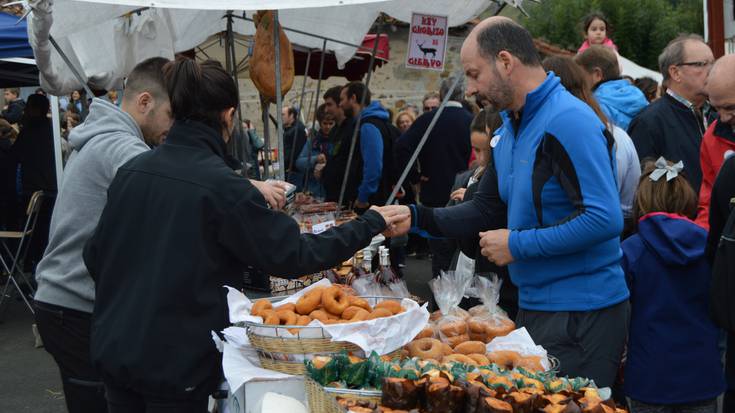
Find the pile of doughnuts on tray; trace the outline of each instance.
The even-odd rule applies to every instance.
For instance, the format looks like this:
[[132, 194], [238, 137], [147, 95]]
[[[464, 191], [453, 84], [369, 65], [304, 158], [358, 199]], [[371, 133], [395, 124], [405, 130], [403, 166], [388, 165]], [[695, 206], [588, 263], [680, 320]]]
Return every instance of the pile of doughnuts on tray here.
[[444, 315], [439, 311], [432, 313], [428, 325], [418, 334], [414, 340], [405, 346], [404, 355], [442, 363], [452, 361], [479, 366], [487, 365], [491, 363], [510, 369], [521, 367], [531, 371], [542, 371], [541, 356], [524, 356], [514, 351], [504, 351], [486, 352], [486, 344], [497, 337], [506, 336], [515, 329], [515, 323], [502, 313], [489, 313], [486, 306], [476, 306], [467, 311], [457, 307], [452, 309], [448, 315]]
[[268, 299], [262, 299], [255, 302], [251, 310], [251, 315], [263, 317], [263, 324], [270, 325], [299, 326], [308, 325], [313, 320], [318, 320], [325, 324], [332, 324], [347, 323], [370, 320], [383, 317], [389, 317], [406, 311], [398, 301], [386, 300], [380, 302], [373, 306], [365, 299], [354, 295], [354, 291], [342, 286], [334, 285], [329, 287], [317, 287], [307, 292], [295, 303], [289, 303], [274, 307]]

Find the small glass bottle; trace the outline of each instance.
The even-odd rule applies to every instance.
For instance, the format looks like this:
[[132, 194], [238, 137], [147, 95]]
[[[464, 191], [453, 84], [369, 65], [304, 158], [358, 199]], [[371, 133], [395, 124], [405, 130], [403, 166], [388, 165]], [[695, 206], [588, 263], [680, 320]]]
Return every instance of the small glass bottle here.
[[391, 266], [389, 253], [389, 249], [381, 246], [379, 250], [380, 258], [380, 265], [378, 273], [376, 279], [381, 283], [387, 285], [396, 281], [398, 278]]

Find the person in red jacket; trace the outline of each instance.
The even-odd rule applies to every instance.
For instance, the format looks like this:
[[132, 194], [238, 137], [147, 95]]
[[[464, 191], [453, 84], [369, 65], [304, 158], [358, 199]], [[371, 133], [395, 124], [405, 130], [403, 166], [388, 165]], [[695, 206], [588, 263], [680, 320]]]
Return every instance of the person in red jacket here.
[[706, 88], [711, 106], [718, 111], [718, 119], [709, 126], [703, 137], [700, 149], [700, 161], [702, 172], [702, 181], [699, 193], [698, 212], [696, 223], [709, 230], [709, 209], [712, 187], [716, 177], [722, 165], [727, 158], [735, 153], [735, 79], [732, 75], [735, 71], [735, 55], [726, 55], [717, 60], [708, 77]]

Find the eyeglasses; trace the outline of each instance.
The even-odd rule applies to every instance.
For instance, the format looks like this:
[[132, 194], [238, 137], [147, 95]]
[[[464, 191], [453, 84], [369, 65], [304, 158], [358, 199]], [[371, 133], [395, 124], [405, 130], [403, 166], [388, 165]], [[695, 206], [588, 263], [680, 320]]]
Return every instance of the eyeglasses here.
[[684, 62], [676, 65], [679, 66], [691, 66], [699, 68], [707, 67], [712, 65], [714, 63], [711, 61], [695, 61], [691, 62]]

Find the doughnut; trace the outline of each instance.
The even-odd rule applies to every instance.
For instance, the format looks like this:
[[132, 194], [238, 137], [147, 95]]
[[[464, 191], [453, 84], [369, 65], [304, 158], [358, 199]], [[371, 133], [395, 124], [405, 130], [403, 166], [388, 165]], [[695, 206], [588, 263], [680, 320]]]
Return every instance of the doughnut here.
[[384, 308], [375, 308], [369, 315], [367, 319], [370, 320], [377, 319], [375, 318], [389, 317], [393, 315], [393, 313], [388, 310]]
[[276, 311], [276, 315], [277, 315], [280, 321], [280, 325], [289, 325], [287, 326], [295, 325], [298, 319], [298, 315], [294, 312], [289, 310], [282, 310], [280, 311]]
[[486, 355], [489, 361], [501, 367], [508, 369], [512, 369], [521, 357], [520, 354], [514, 351], [502, 351], [497, 351], [491, 352]]
[[313, 319], [318, 320], [324, 323], [329, 320], [330, 320], [330, 316], [329, 315], [326, 311], [322, 310], [314, 310], [316, 311], [312, 311], [309, 315], [309, 317]]
[[487, 350], [484, 343], [480, 341], [467, 341], [456, 345], [453, 349], [455, 353], [467, 355], [472, 354], [485, 354]]
[[436, 321], [443, 317], [443, 315], [440, 310], [435, 310], [437, 311], [432, 312], [430, 316], [430, 321]]
[[344, 310], [348, 307], [350, 302], [348, 297], [342, 288], [334, 286], [325, 289], [321, 296], [323, 305], [326, 310], [332, 314], [341, 315]]
[[460, 320], [454, 321], [446, 321], [440, 324], [439, 327], [441, 333], [448, 337], [463, 335], [467, 335], [467, 322]]
[[259, 316], [261, 315], [260, 313], [264, 310], [269, 310], [273, 309], [272, 304], [269, 300], [265, 299], [261, 299], [257, 301], [256, 301], [252, 307], [251, 311], [251, 315]]
[[354, 317], [356, 313], [360, 310], [366, 311], [366, 310], [360, 307], [356, 306], [350, 306], [342, 313], [341, 318], [347, 320], [348, 320]]
[[415, 338], [415, 339], [426, 338], [430, 338], [435, 336], [435, 332], [433, 327], [429, 325], [419, 332], [419, 333]]
[[[302, 315], [298, 315], [297, 318], [295, 325], [300, 326], [305, 326], [309, 324], [312, 320], [309, 316]], [[289, 329], [289, 332], [295, 335], [302, 329], [296, 328], [292, 328], [294, 329]]]
[[539, 372], [545, 370], [542, 365], [540, 356], [524, 356], [526, 357], [521, 357], [514, 363], [514, 367], [519, 367], [531, 372]]
[[374, 306], [375, 309], [382, 308], [384, 308], [390, 311], [393, 315], [398, 314], [403, 310], [402, 306], [401, 305], [398, 301], [390, 300], [386, 300], [379, 303]]
[[295, 310], [297, 314], [303, 315], [307, 315], [314, 311], [320, 304], [322, 300], [322, 296], [323, 288], [318, 288], [306, 293], [296, 302], [295, 306]]
[[455, 362], [472, 365], [477, 365], [477, 362], [471, 358], [465, 355], [461, 354], [452, 354], [443, 357], [442, 362], [445, 363], [452, 361]]
[[354, 306], [362, 308], [368, 311], [372, 313], [373, 309], [368, 302], [368, 301], [362, 298], [355, 296], [349, 296], [350, 304], [350, 306]]
[[484, 343], [488, 342], [486, 333], [477, 333], [469, 332], [469, 337], [471, 341], [480, 341]]
[[294, 311], [295, 313], [295, 304], [293, 303], [287, 303], [285, 304], [284, 304], [274, 308], [276, 312], [277, 311], [284, 311], [282, 310]]
[[492, 340], [496, 337], [506, 336], [516, 328], [515, 324], [512, 320], [505, 318], [499, 318], [493, 322], [489, 322], [485, 330], [488, 336], [488, 340]]
[[471, 316], [486, 316], [490, 314], [490, 313], [488, 309], [485, 305], [478, 305], [469, 309], [468, 312]]
[[446, 338], [445, 342], [453, 348], [460, 344], [464, 342], [469, 341], [469, 336], [466, 334], [465, 334], [457, 336], [449, 337]]
[[454, 352], [452, 348], [452, 347], [445, 343], [442, 343], [442, 354], [446, 356], [447, 355], [453, 354]]
[[357, 311], [348, 321], [351, 322], [363, 321], [367, 319], [367, 318], [370, 314], [367, 310], [360, 308]]
[[468, 354], [467, 356], [475, 361], [478, 365], [482, 366], [486, 366], [490, 364], [492, 364], [491, 363], [487, 357], [483, 354]]
[[431, 338], [424, 338], [415, 340], [407, 345], [411, 357], [417, 357], [423, 359], [431, 359], [438, 360], [443, 358], [441, 343], [439, 340]]
[[489, 322], [487, 318], [474, 317], [470, 317], [467, 321], [468, 326], [470, 333], [475, 333], [479, 334], [480, 333], [485, 334], [487, 328], [489, 324]]
[[275, 312], [275, 311], [270, 310], [272, 311], [266, 311], [264, 315], [264, 319], [263, 323], [265, 324], [272, 325], [280, 325], [280, 318]]

